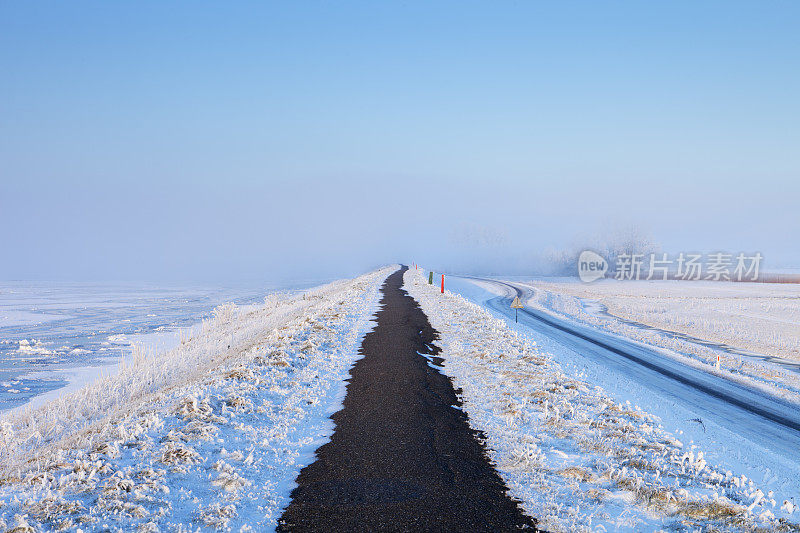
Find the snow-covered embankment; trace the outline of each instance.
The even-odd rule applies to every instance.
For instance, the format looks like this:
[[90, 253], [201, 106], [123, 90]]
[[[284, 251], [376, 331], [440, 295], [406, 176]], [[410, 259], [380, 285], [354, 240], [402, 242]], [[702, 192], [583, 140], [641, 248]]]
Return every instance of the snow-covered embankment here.
[[714, 467], [704, 460], [702, 451], [694, 446], [686, 446], [662, 428], [657, 418], [628, 404], [617, 404], [602, 389], [566, 376], [548, 355], [481, 307], [453, 293], [440, 294], [437, 286], [429, 286], [419, 270], [408, 270], [404, 287], [420, 304], [434, 328], [440, 332], [444, 371], [462, 392], [463, 407], [473, 427], [485, 434], [490, 456], [514, 497], [522, 501], [524, 510], [539, 520], [539, 525], [548, 530], [622, 530], [643, 531], [674, 528], [680, 530], [712, 526], [720, 529], [791, 528], [792, 502], [776, 502], [746, 478]]
[[300, 469], [313, 459], [313, 452], [332, 433], [329, 415], [338, 408], [344, 392], [344, 380], [356, 358], [361, 337], [370, 326], [382, 282], [395, 268], [385, 268], [351, 280], [338, 281], [300, 294], [269, 297], [264, 305], [239, 309], [232, 305], [220, 306], [199, 331], [170, 352], [155, 355], [140, 353], [116, 374], [36, 409], [4, 414], [0, 421], [0, 528], [19, 527], [17, 531], [94, 529], [195, 530], [199, 526], [262, 530], [273, 529]]

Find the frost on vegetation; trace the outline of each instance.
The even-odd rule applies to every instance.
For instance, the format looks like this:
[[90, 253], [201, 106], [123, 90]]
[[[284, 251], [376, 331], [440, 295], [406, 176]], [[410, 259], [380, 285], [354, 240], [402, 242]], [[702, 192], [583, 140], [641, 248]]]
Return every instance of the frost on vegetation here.
[[213, 469], [218, 472], [212, 483], [216, 486], [221, 487], [227, 491], [235, 491], [251, 485], [251, 482], [239, 475], [231, 465], [222, 460], [218, 460], [213, 466]]
[[240, 308], [228, 303], [217, 308], [210, 319], [175, 349], [162, 354], [138, 353], [120, 372], [33, 411], [8, 413], [0, 417], [0, 531], [83, 530], [195, 531], [199, 528], [255, 530], [273, 530], [303, 462], [321, 442], [318, 437], [328, 431], [328, 418], [358, 351], [359, 336], [368, 325], [381, 286], [391, 267], [303, 292], [267, 297], [264, 305]]
[[776, 501], [769, 495], [760, 496], [754, 484], [708, 464], [701, 449], [685, 445], [661, 427], [659, 419], [627, 403], [617, 403], [600, 388], [565, 375], [555, 361], [486, 310], [453, 293], [440, 294], [416, 269], [406, 272], [404, 288], [417, 300], [440, 336], [437, 341], [444, 363], [443, 371], [453, 379], [473, 428], [485, 434], [488, 453], [515, 498], [521, 500], [524, 509], [547, 531], [765, 530], [799, 530], [790, 511], [780, 515]]
[[[595, 284], [561, 283], [538, 281], [531, 283], [536, 290], [527, 304], [545, 312], [552, 313], [640, 341], [668, 349], [674, 355], [706, 369], [714, 366], [719, 354], [722, 369], [755, 385], [794, 402], [800, 402], [800, 375], [760, 357], [742, 357], [687, 339], [665, 334], [662, 330], [681, 333], [694, 337], [796, 362], [800, 359], [800, 288], [790, 284], [669, 281], [616, 282], [607, 280]], [[597, 303], [606, 306], [608, 313], [597, 312]], [[626, 320], [658, 329], [645, 328], [625, 322]]]
[[206, 526], [217, 529], [222, 529], [227, 527], [231, 519], [236, 518], [238, 515], [235, 505], [231, 505], [223, 506], [217, 503], [207, 509], [201, 510], [200, 513], [200, 521]]
[[218, 306], [214, 309], [212, 314], [217, 321], [221, 323], [226, 323], [231, 321], [237, 316], [238, 308], [234, 303], [226, 303]]
[[189, 447], [171, 442], [169, 442], [161, 449], [160, 462], [166, 465], [185, 464], [194, 464], [202, 461], [199, 454]]

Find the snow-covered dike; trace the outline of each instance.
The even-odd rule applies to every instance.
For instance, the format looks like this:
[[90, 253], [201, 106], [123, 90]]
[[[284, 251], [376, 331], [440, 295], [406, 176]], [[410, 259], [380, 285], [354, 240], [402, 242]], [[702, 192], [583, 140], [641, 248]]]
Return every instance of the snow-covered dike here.
[[222, 305], [200, 331], [169, 352], [155, 355], [140, 353], [116, 374], [34, 410], [8, 412], [0, 418], [0, 530], [11, 528], [18, 532], [44, 530], [158, 530], [193, 531], [201, 527], [261, 531], [274, 529], [299, 470], [313, 459], [313, 451], [327, 440], [333, 429], [329, 416], [340, 407], [346, 378], [377, 305], [380, 286], [395, 267], [388, 267], [351, 280], [338, 281], [300, 294], [268, 297], [265, 305], [242, 308]]
[[740, 473], [724, 471], [704, 459], [703, 449], [685, 444], [663, 428], [656, 417], [629, 404], [616, 403], [603, 389], [581, 380], [567, 376], [552, 358], [485, 309], [453, 293], [440, 294], [437, 286], [428, 285], [420, 270], [407, 271], [404, 288], [418, 301], [435, 329], [439, 330], [444, 370], [461, 392], [463, 407], [473, 427], [485, 434], [490, 457], [512, 493], [545, 530], [570, 531], [742, 530], [799, 530], [794, 503], [778, 501]]

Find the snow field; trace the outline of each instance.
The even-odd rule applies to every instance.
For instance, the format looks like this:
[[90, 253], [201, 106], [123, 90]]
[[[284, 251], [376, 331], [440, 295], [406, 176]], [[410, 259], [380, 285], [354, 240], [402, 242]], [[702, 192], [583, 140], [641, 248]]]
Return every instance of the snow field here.
[[327, 440], [333, 428], [329, 417], [339, 406], [344, 394], [344, 383], [378, 302], [379, 287], [393, 268], [385, 268], [351, 280], [338, 281], [297, 295], [268, 296], [264, 305], [241, 308], [231, 305], [217, 307], [215, 316], [173, 350], [158, 354], [139, 352], [118, 373], [36, 409], [6, 413], [0, 419], [0, 528], [20, 532], [45, 530], [194, 531], [200, 528], [247, 531], [273, 530], [301, 468], [313, 460], [313, 451]]
[[708, 464], [700, 448], [685, 445], [661, 427], [659, 419], [629, 404], [618, 404], [600, 388], [566, 376], [550, 356], [481, 307], [447, 290], [443, 295], [416, 270], [407, 271], [404, 287], [420, 304], [441, 337], [437, 342], [444, 360], [444, 372], [454, 380], [473, 428], [483, 433], [491, 459], [515, 498], [519, 499], [527, 513], [537, 518], [544, 529], [554, 531], [585, 531], [728, 530], [797, 530], [800, 526], [792, 522], [793, 502], [776, 502], [770, 493], [764, 494], [751, 480]]
[[729, 344], [760, 353], [800, 360], [800, 284], [667, 281], [647, 281], [619, 282], [612, 279], [590, 284], [534, 282], [534, 286], [547, 290], [582, 298], [596, 299], [608, 307], [610, 313], [631, 320], [662, 328], [699, 336], [712, 341]]
[[[798, 357], [795, 353], [800, 345], [800, 288], [787, 284], [657, 281], [643, 282], [618, 282], [608, 280], [595, 284], [532, 282], [525, 284], [536, 291], [526, 304], [540, 310], [596, 327], [642, 342], [667, 349], [670, 355], [681, 358], [688, 364], [711, 370], [719, 353], [721, 369], [733, 378], [788, 400], [800, 403], [800, 374], [762, 359], [737, 355], [620, 321], [615, 316], [650, 326], [686, 334], [712, 342], [717, 342], [767, 355], [778, 355], [797, 363]], [[594, 301], [606, 305], [611, 316], [597, 313], [591, 308]]]

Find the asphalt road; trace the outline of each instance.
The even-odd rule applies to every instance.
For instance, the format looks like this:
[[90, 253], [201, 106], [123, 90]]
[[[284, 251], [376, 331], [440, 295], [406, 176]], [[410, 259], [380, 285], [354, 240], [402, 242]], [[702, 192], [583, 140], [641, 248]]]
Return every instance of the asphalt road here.
[[[656, 348], [611, 334], [595, 328], [560, 319], [552, 315], [526, 307], [518, 312], [520, 323], [551, 338], [558, 344], [590, 357], [614, 372], [619, 372], [657, 393], [698, 413], [700, 419], [713, 422], [773, 453], [782, 457], [790, 463], [796, 462], [800, 448], [800, 410], [796, 405], [761, 391], [742, 385], [731, 380], [682, 363], [663, 354]], [[518, 295], [524, 304], [533, 294], [533, 289], [523, 284], [489, 279], [464, 277], [494, 284], [504, 291], [504, 295], [487, 299], [485, 304], [496, 312], [513, 317], [514, 311], [509, 307], [513, 298]]]
[[436, 348], [430, 345], [438, 337], [416, 302], [401, 289], [404, 267], [389, 277], [383, 287], [382, 310], [377, 313], [377, 327], [365, 336], [360, 352], [364, 357], [353, 366], [342, 410], [333, 415], [336, 428], [329, 442], [318, 449], [316, 461], [301, 471], [290, 503], [279, 522], [279, 531], [502, 531], [535, 530], [535, 521], [522, 513], [516, 501], [507, 496], [503, 481], [488, 461], [480, 434], [469, 427], [450, 380], [436, 369]]

